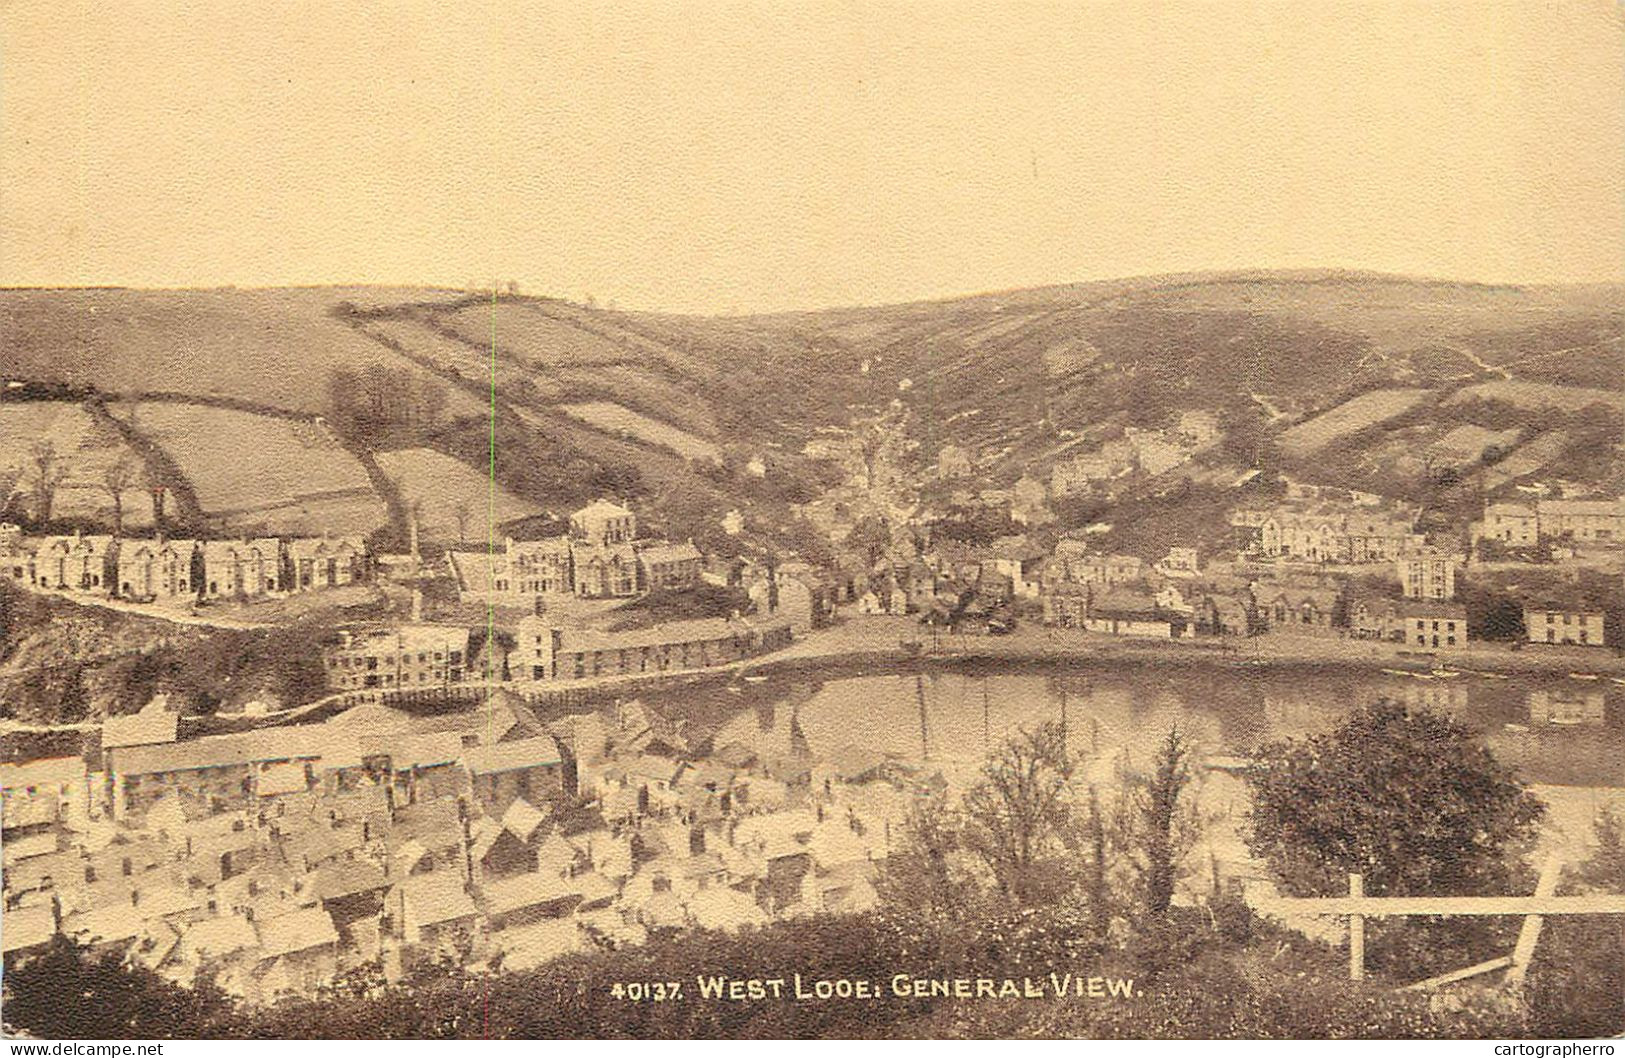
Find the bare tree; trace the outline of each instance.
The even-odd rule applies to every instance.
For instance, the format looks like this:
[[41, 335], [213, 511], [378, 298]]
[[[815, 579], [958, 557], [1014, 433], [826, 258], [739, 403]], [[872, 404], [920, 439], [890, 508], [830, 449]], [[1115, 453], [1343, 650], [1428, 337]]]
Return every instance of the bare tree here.
[[66, 476], [66, 468], [59, 459], [53, 443], [49, 440], [37, 440], [29, 448], [28, 476], [29, 486], [33, 496], [36, 522], [43, 523], [50, 521], [56, 492]]
[[137, 466], [126, 458], [122, 457], [105, 467], [102, 478], [102, 484], [108, 493], [113, 505], [114, 531], [117, 536], [123, 536], [123, 495], [134, 487], [140, 475]]
[[966, 836], [969, 847], [988, 865], [1001, 891], [1025, 906], [1033, 906], [1054, 892], [1066, 869], [1066, 850], [1076, 845], [1074, 763], [1066, 746], [1064, 729], [1056, 722], [1047, 722], [1033, 731], [1020, 731], [984, 766], [981, 779], [964, 795], [964, 811], [969, 824]]

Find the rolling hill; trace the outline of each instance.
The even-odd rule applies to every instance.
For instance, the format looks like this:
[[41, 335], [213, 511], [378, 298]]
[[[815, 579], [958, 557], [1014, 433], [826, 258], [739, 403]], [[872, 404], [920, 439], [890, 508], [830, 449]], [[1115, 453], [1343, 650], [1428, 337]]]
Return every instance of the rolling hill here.
[[[738, 502], [727, 475], [704, 464], [773, 449], [789, 460], [821, 428], [846, 426], [856, 410], [901, 400], [913, 410], [925, 459], [948, 440], [978, 450], [995, 480], [1037, 470], [1123, 426], [1161, 426], [1174, 411], [1197, 408], [1218, 412], [1226, 436], [1211, 462], [1271, 462], [1393, 488], [1382, 433], [1406, 430], [1407, 444], [1428, 446], [1466, 423], [1491, 431], [1521, 424], [1534, 452], [1561, 453], [1550, 432], [1562, 425], [1593, 445], [1608, 425], [1597, 391], [1625, 392], [1625, 291], [1617, 287], [1510, 287], [1332, 271], [1201, 274], [1076, 284], [898, 305], [754, 316], [710, 318], [592, 308], [549, 298], [402, 288], [141, 291], [113, 289], [0, 291], [0, 378], [90, 385], [106, 396], [205, 401], [305, 418], [333, 415], [334, 373], [386, 370], [443, 384], [449, 396], [439, 422], [368, 426], [350, 441], [376, 450], [427, 447], [486, 469], [492, 406], [498, 418], [499, 480], [520, 500], [553, 509], [602, 491], [638, 495], [682, 509], [675, 523], [706, 521]], [[1380, 424], [1363, 422], [1359, 402], [1316, 425], [1316, 417], [1374, 391], [1429, 392], [1426, 399]], [[1601, 421], [1570, 422], [1589, 403]], [[1618, 460], [1609, 457], [1590, 469], [1606, 478]]]

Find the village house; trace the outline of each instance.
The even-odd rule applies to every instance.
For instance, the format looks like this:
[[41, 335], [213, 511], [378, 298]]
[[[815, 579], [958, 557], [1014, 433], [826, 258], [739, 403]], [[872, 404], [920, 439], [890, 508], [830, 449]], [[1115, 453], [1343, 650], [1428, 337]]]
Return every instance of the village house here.
[[596, 546], [609, 546], [633, 541], [637, 534], [637, 521], [634, 512], [623, 506], [601, 498], [571, 514], [570, 523], [572, 536]]
[[154, 540], [125, 540], [119, 547], [117, 563], [118, 594], [124, 598], [144, 601], [179, 598], [195, 594], [197, 586], [193, 578], [193, 568], [199, 545], [193, 540], [166, 540], [160, 537]]
[[288, 541], [287, 552], [292, 575], [286, 587], [287, 591], [305, 591], [339, 587], [358, 582], [364, 578], [367, 553], [364, 541], [358, 537], [323, 537], [299, 538]]
[[243, 541], [225, 540], [206, 541], [202, 546], [204, 583], [203, 594], [204, 599], [237, 598], [253, 598], [286, 589], [281, 585], [282, 558], [283, 552], [281, 542], [275, 538], [258, 538]]
[[1408, 645], [1433, 649], [1463, 646], [1468, 642], [1466, 611], [1460, 604], [1408, 599], [1398, 603], [1397, 611], [1404, 641]]
[[1604, 614], [1597, 610], [1590, 610], [1555, 601], [1541, 601], [1524, 603], [1523, 614], [1527, 640], [1532, 643], [1605, 646]]
[[1539, 534], [1542, 539], [1568, 539], [1576, 542], [1597, 543], [1614, 543], [1625, 541], [1625, 498], [1604, 500], [1592, 499], [1539, 499], [1536, 504], [1536, 510]]
[[1203, 596], [1196, 608], [1197, 629], [1200, 633], [1218, 636], [1250, 636], [1256, 628], [1251, 601], [1243, 595], [1213, 593]]
[[805, 633], [822, 624], [826, 610], [823, 588], [813, 575], [810, 567], [800, 562], [785, 562], [770, 571], [764, 571], [749, 583], [748, 593], [757, 613], [769, 618], [777, 618], [788, 622], [795, 633]]
[[258, 1000], [266, 1002], [285, 996], [308, 996], [332, 982], [338, 971], [338, 933], [329, 914], [319, 906], [294, 911], [256, 924], [259, 939]]
[[630, 543], [608, 544], [572, 542], [572, 560], [575, 572], [575, 592], [581, 598], [630, 598], [641, 594], [644, 586], [640, 576], [641, 567], [637, 549]]
[[703, 557], [697, 548], [690, 542], [682, 544], [664, 543], [653, 544], [638, 551], [637, 555], [643, 577], [643, 584], [647, 590], [661, 589], [676, 590], [694, 586], [699, 583], [704, 563]]
[[1046, 554], [1024, 536], [1006, 536], [994, 540], [989, 547], [991, 566], [995, 572], [1009, 579], [1013, 596], [1026, 599], [1038, 599], [1040, 592], [1039, 574], [1046, 561]]
[[1350, 635], [1355, 639], [1386, 641], [1398, 641], [1403, 639], [1404, 631], [1400, 600], [1366, 593], [1359, 593], [1350, 598], [1347, 605], [1347, 621]]
[[1063, 539], [1057, 543], [1053, 556], [1044, 571], [1043, 579], [1051, 583], [1070, 582], [1110, 587], [1135, 583], [1143, 579], [1144, 571], [1142, 561], [1133, 555], [1091, 553], [1085, 540]]
[[1091, 602], [1084, 627], [1091, 631], [1122, 636], [1160, 638], [1188, 638], [1194, 636], [1194, 626], [1186, 617], [1160, 609], [1153, 598], [1140, 592], [1117, 590], [1102, 593]]
[[1445, 601], [1455, 598], [1457, 571], [1462, 561], [1462, 556], [1436, 549], [1425, 549], [1417, 551], [1398, 560], [1396, 564], [1403, 594], [1406, 598]]
[[544, 735], [472, 748], [464, 752], [463, 763], [469, 774], [474, 799], [488, 814], [500, 817], [515, 800], [522, 800], [536, 807], [559, 799], [565, 789], [563, 760], [558, 743], [551, 735]]
[[214, 813], [249, 807], [255, 803], [256, 781], [263, 766], [279, 762], [318, 762], [332, 742], [334, 733], [322, 727], [292, 726], [257, 730], [170, 743], [115, 748], [108, 753], [109, 796], [115, 818], [139, 824], [149, 808], [169, 795], [192, 803], [205, 813]]
[[70, 536], [45, 537], [35, 553], [35, 577], [38, 586], [53, 589], [102, 593], [109, 593], [115, 581], [118, 544], [113, 537], [106, 535], [89, 535], [76, 532]]
[[1534, 505], [1514, 502], [1486, 503], [1482, 519], [1471, 524], [1471, 534], [1474, 540], [1485, 539], [1497, 542], [1507, 547], [1519, 548], [1536, 546], [1539, 536], [1539, 522]]
[[470, 634], [467, 628], [447, 625], [409, 624], [394, 628], [371, 630], [340, 630], [338, 642], [324, 650], [323, 657], [330, 687], [337, 690], [384, 688], [421, 689], [452, 686], [471, 676], [468, 667]]
[[1171, 547], [1166, 555], [1153, 565], [1153, 570], [1162, 576], [1174, 578], [1192, 578], [1198, 575], [1199, 571], [1198, 551], [1194, 548], [1186, 547]]
[[1261, 583], [1254, 588], [1253, 594], [1258, 613], [1263, 617], [1266, 628], [1273, 633], [1329, 635], [1334, 633], [1340, 596], [1337, 590], [1332, 588]]

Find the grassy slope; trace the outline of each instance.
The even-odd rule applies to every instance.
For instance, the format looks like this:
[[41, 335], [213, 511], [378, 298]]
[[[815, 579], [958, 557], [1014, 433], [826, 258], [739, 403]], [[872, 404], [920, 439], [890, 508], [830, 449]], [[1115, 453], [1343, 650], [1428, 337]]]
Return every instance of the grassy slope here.
[[[593, 429], [556, 411], [561, 400], [614, 399], [645, 415], [722, 444], [793, 449], [820, 426], [845, 424], [854, 405], [877, 405], [900, 395], [915, 406], [927, 453], [947, 439], [1007, 453], [995, 473], [1012, 477], [1025, 465], [1044, 471], [1065, 446], [1059, 432], [1161, 423], [1169, 411], [1193, 406], [1220, 410], [1233, 428], [1231, 457], [1245, 464], [1258, 450], [1250, 434], [1278, 434], [1249, 394], [1262, 394], [1299, 420], [1367, 390], [1398, 385], [1452, 390], [1501, 377], [1619, 389], [1625, 366], [1617, 288], [1513, 288], [1330, 272], [1295, 272], [1155, 277], [1033, 289], [902, 305], [735, 318], [702, 318], [588, 308], [544, 298], [503, 298], [496, 307], [499, 415], [544, 440], [548, 458], [606, 467], [637, 466], [654, 492], [679, 494], [693, 511], [726, 510], [727, 487], [696, 476], [675, 453]], [[453, 415], [478, 416], [489, 400], [489, 305], [444, 291], [327, 288], [254, 291], [0, 291], [0, 350], [23, 374], [94, 382], [110, 390], [168, 390], [236, 396], [308, 413], [325, 411], [327, 371], [377, 362], [427, 371], [454, 383]], [[1336, 460], [1358, 462], [1381, 438], [1361, 435], [1339, 449]], [[367, 310], [365, 319], [339, 319], [330, 312], [342, 300]], [[1436, 425], [1440, 435], [1461, 417], [1452, 404]], [[553, 506], [574, 496], [524, 496]]]

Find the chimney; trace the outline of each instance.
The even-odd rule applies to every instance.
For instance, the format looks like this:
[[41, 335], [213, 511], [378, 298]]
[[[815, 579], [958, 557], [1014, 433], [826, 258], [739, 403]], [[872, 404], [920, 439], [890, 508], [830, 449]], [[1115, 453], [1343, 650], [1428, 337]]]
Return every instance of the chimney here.
[[423, 593], [420, 588], [414, 588], [412, 592], [411, 611], [411, 618], [413, 622], [422, 622], [422, 611]]

